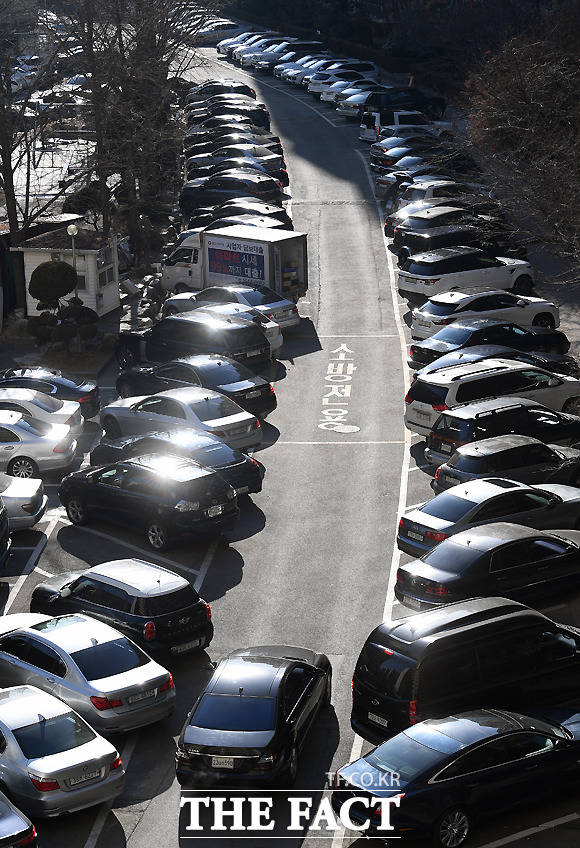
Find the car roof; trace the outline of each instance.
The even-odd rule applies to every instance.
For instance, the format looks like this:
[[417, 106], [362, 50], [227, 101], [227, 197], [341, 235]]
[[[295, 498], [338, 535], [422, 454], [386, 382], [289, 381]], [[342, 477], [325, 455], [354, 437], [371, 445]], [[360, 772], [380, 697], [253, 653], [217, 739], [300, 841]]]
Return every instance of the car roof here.
[[212, 682], [210, 691], [214, 694], [242, 694], [246, 696], [275, 696], [278, 688], [278, 682], [285, 669], [290, 665], [292, 661], [276, 658], [249, 656], [229, 656], [220, 662]]
[[530, 368], [535, 368], [536, 366], [514, 360], [489, 359], [481, 361], [454, 365], [422, 376], [418, 376], [418, 380], [423, 380], [439, 384], [449, 384], [460, 380], [466, 377], [482, 377], [499, 373], [503, 371], [517, 371]]
[[518, 448], [543, 443], [533, 437], [509, 433], [501, 436], [497, 436], [479, 440], [460, 446], [457, 450], [463, 456], [479, 457], [502, 453]]
[[[523, 729], [528, 726], [521, 721], [519, 716], [510, 713], [485, 709], [472, 711], [437, 719], [428, 719], [405, 730], [405, 734], [420, 743], [448, 755], [454, 754], [471, 745], [502, 735]], [[534, 724], [530, 719], [529, 725]]]
[[477, 248], [465, 247], [462, 246], [458, 247], [453, 247], [441, 248], [437, 250], [429, 251], [412, 255], [412, 261], [420, 263], [432, 263], [441, 261], [447, 259], [476, 254], [480, 254], [483, 252]]
[[412, 214], [407, 220], [420, 219], [426, 219], [437, 218], [452, 212], [460, 212], [464, 213], [467, 211], [461, 207], [440, 205], [438, 206], [431, 206], [425, 209], [420, 210]]
[[489, 477], [489, 478], [471, 480], [454, 486], [448, 492], [456, 498], [459, 498], [474, 504], [480, 504], [503, 493], [507, 490], [521, 489], [526, 491], [531, 487], [523, 483], [506, 479]]
[[160, 566], [135, 558], [130, 559], [123, 559], [106, 562], [88, 569], [83, 574], [98, 577], [101, 582], [127, 590], [135, 597], [148, 597], [167, 594], [174, 592], [189, 585], [188, 581], [179, 575]]
[[517, 602], [497, 597], [474, 598], [445, 605], [445, 607], [424, 612], [398, 620], [384, 622], [368, 637], [371, 642], [378, 634], [397, 650], [417, 659], [422, 656], [424, 648], [442, 638], [451, 637], [464, 638], [466, 633], [487, 626], [496, 630], [502, 619], [520, 619], [523, 623], [528, 619], [550, 622], [542, 613]]
[[446, 543], [464, 547], [484, 553], [514, 541], [525, 539], [540, 535], [544, 535], [544, 531], [539, 530], [509, 522], [495, 522], [486, 525], [474, 527], [454, 534]]
[[507, 396], [505, 397], [490, 398], [483, 400], [475, 401], [456, 406], [445, 412], [445, 415], [466, 419], [474, 418], [478, 415], [503, 411], [514, 407], [525, 406], [532, 408], [544, 409], [541, 404], [534, 400], [522, 397], [513, 397]]
[[154, 439], [162, 441], [171, 446], [177, 442], [184, 444], [188, 442], [197, 443], [201, 446], [212, 445], [224, 445], [223, 441], [218, 437], [213, 435], [208, 432], [203, 432], [190, 428], [185, 427], [175, 430], [153, 430], [146, 432], [126, 435], [113, 439], [103, 439], [104, 445], [117, 445], [121, 447], [139, 442], [145, 439]]
[[442, 304], [453, 304], [464, 301], [474, 300], [482, 296], [511, 294], [502, 290], [490, 289], [478, 289], [468, 292], [464, 292], [455, 290], [451, 291], [442, 292], [429, 297], [427, 303], [432, 302]]
[[40, 637], [44, 640], [60, 648], [67, 653], [71, 653], [89, 648], [121, 638], [122, 634], [107, 624], [103, 622], [80, 613], [75, 613], [52, 618], [48, 618], [29, 627], [20, 629]]
[[[219, 354], [198, 354], [179, 358], [170, 362], [159, 363], [159, 367], [166, 365], [179, 363], [180, 364], [190, 365], [198, 368], [202, 368], [211, 365], [234, 365], [239, 368], [241, 364], [232, 359]], [[252, 309], [252, 307], [247, 307], [241, 304], [233, 304], [233, 306], [239, 306], [242, 308]], [[227, 307], [230, 304], [219, 304]]]
[[155, 397], [165, 397], [176, 400], [188, 405], [194, 402], [199, 402], [211, 399], [218, 399], [223, 397], [220, 393], [210, 389], [199, 386], [190, 386], [186, 387], [166, 390], [162, 392], [156, 393]]
[[17, 426], [23, 417], [22, 413], [10, 410], [0, 410], [0, 425], [11, 426]]
[[43, 720], [51, 718], [71, 712], [71, 708], [64, 702], [47, 692], [30, 685], [23, 685], [0, 689], [0, 721], [12, 731], [25, 726], [37, 724]]
[[156, 454], [146, 454], [140, 456], [128, 458], [121, 460], [123, 465], [150, 471], [167, 480], [177, 483], [183, 483], [209, 476], [216, 473], [213, 469], [204, 467], [186, 457], [178, 455]]

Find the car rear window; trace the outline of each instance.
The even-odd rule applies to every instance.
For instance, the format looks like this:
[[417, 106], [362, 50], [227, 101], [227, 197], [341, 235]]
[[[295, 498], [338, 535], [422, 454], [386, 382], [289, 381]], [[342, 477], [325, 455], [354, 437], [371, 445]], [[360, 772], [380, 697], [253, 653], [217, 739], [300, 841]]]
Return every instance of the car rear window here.
[[[357, 664], [358, 673], [362, 679], [366, 679], [375, 687], [389, 696], [404, 700], [411, 697], [413, 677], [416, 666], [415, 660], [373, 641], [368, 641], [363, 648]], [[361, 666], [365, 666], [365, 671], [361, 671]]]
[[475, 503], [463, 498], [445, 492], [438, 495], [421, 508], [421, 512], [434, 517], [451, 521], [456, 521], [460, 519], [476, 505]]
[[466, 545], [456, 544], [451, 538], [437, 545], [424, 555], [421, 560], [434, 568], [455, 574], [459, 574], [471, 566], [476, 558], [481, 555]]
[[472, 334], [471, 330], [467, 328], [453, 326], [449, 326], [442, 329], [435, 334], [437, 341], [446, 341], [444, 342], [460, 345], [468, 341]]
[[213, 362], [203, 366], [200, 370], [204, 377], [211, 383], [218, 385], [224, 385], [241, 381], [247, 380], [249, 375], [247, 370], [244, 366], [231, 362], [220, 361], [219, 363]]
[[96, 738], [96, 733], [80, 718], [72, 712], [46, 719], [40, 717], [38, 722], [15, 729], [12, 732], [25, 757], [29, 760], [45, 757], [71, 750], [92, 741]]
[[455, 304], [447, 303], [441, 303], [434, 301], [428, 301], [426, 305], [422, 308], [431, 315], [440, 316], [447, 316], [454, 313], [456, 306]]
[[209, 397], [200, 401], [193, 402], [189, 405], [197, 417], [204, 422], [227, 417], [238, 414], [242, 411], [239, 406], [229, 398], [223, 396], [221, 397]]
[[71, 653], [71, 657], [85, 678], [89, 681], [97, 680], [107, 677], [121, 674], [138, 667], [145, 665], [150, 662], [146, 654], [124, 637], [99, 644]]
[[178, 611], [194, 605], [199, 602], [199, 596], [192, 586], [189, 585], [178, 590], [164, 594], [147, 597], [137, 597], [135, 605], [135, 614], [145, 616], [157, 616]]
[[244, 458], [239, 453], [225, 444], [216, 443], [215, 445], [210, 445], [195, 453], [194, 458], [202, 464], [212, 467], [217, 466], [229, 465], [237, 462], [241, 462]]
[[235, 695], [204, 694], [190, 721], [190, 725], [202, 728], [218, 730], [251, 732], [272, 730], [275, 726], [275, 699], [268, 697], [254, 697]]
[[467, 442], [471, 440], [472, 436], [473, 425], [469, 420], [456, 418], [455, 417], [443, 414], [438, 418], [433, 427], [433, 432], [439, 437], [461, 442]]
[[448, 389], [444, 386], [434, 385], [423, 381], [418, 378], [410, 387], [407, 395], [412, 401], [416, 401], [434, 406], [438, 405], [442, 405], [445, 401]]
[[451, 465], [461, 471], [468, 473], [482, 473], [486, 470], [488, 462], [486, 457], [470, 456], [465, 456], [458, 452], [454, 457]]
[[403, 732], [398, 734], [379, 746], [365, 757], [370, 764], [382, 771], [398, 775], [398, 786], [403, 787], [419, 775], [443, 762], [446, 758], [445, 754], [418, 742]]
[[282, 297], [266, 288], [260, 288], [253, 291], [244, 292], [243, 298], [248, 302], [248, 304], [254, 307], [261, 306], [282, 301]]

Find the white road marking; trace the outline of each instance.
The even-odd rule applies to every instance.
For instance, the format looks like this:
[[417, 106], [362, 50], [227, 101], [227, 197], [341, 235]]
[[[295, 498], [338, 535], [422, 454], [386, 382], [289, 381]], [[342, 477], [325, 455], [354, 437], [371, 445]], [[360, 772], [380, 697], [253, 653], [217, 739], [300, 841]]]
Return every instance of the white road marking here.
[[[86, 842], [83, 848], [95, 848], [98, 842], [105, 824], [108, 816], [112, 808], [112, 801], [102, 805], [94, 821]], [[126, 742], [122, 751], [120, 752], [123, 765], [126, 771], [133, 754], [139, 733], [134, 733]]]
[[432, 466], [428, 464], [424, 465], [417, 465], [409, 468], [408, 471], [411, 472], [419, 470], [423, 470], [432, 469]]
[[[301, 441], [288, 441], [278, 440], [278, 441], [271, 443], [270, 446], [274, 444], [287, 445], [336, 445], [340, 444], [349, 445], [396, 445], [405, 444], [403, 440], [381, 441], [344, 440], [337, 440]], [[267, 445], [269, 443], [263, 443]]]
[[42, 569], [38, 567], [35, 568], [36, 573], [40, 574], [46, 577], [50, 577], [55, 576], [54, 573], [49, 572]]
[[211, 543], [208, 548], [199, 570], [198, 575], [194, 583], [194, 587], [196, 591], [199, 591], [205, 579], [208, 570], [211, 564], [219, 543], [219, 537], [216, 537]]
[[484, 848], [497, 848], [526, 838], [542, 832], [579, 819], [580, 814], [573, 813], [568, 815], [555, 819], [549, 821], [528, 829], [520, 831], [516, 833], [485, 844]]
[[9, 593], [3, 612], [4, 616], [8, 613], [27, 579], [34, 570], [37, 562], [47, 544], [49, 538], [57, 525], [61, 519], [58, 516], [51, 520], [36, 546], [33, 548], [22, 573], [18, 578]]
[[320, 339], [349, 338], [396, 338], [396, 334], [334, 334], [332, 335], [318, 335], [318, 338]]

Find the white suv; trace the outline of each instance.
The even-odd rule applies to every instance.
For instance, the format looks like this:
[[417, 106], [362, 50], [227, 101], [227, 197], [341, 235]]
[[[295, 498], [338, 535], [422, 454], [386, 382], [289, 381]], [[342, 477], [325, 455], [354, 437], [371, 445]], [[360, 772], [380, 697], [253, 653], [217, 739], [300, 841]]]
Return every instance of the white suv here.
[[554, 303], [542, 298], [519, 295], [501, 290], [471, 292], [451, 291], [433, 296], [420, 308], [413, 310], [411, 332], [413, 340], [425, 339], [438, 332], [441, 328], [458, 320], [491, 318], [492, 319], [513, 321], [524, 327], [536, 326], [553, 329], [559, 326], [559, 309]]
[[529, 398], [554, 410], [577, 414], [580, 410], [580, 380], [566, 375], [556, 375], [545, 370], [521, 362], [497, 359], [491, 359], [445, 368], [417, 378], [410, 388], [405, 398], [405, 424], [408, 429], [427, 436], [441, 412], [463, 403], [469, 403], [487, 398], [512, 396]]
[[519, 259], [504, 257], [492, 257], [477, 248], [460, 247], [441, 249], [424, 253], [415, 254], [401, 260], [398, 278], [398, 290], [400, 295], [410, 300], [427, 298], [445, 291], [476, 287], [480, 288], [508, 289], [520, 294], [529, 294], [533, 287], [534, 272], [530, 263]]

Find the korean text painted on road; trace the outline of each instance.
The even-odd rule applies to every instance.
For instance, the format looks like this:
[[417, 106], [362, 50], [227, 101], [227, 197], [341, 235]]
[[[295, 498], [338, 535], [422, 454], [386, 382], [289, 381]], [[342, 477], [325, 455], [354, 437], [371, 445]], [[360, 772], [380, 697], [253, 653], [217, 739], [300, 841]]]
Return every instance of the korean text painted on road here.
[[330, 352], [334, 355], [329, 359], [325, 381], [325, 392], [322, 399], [322, 408], [317, 428], [345, 434], [361, 431], [359, 426], [347, 422], [352, 388], [352, 380], [356, 367], [354, 363], [354, 352], [346, 344], [342, 343], [334, 350]]

